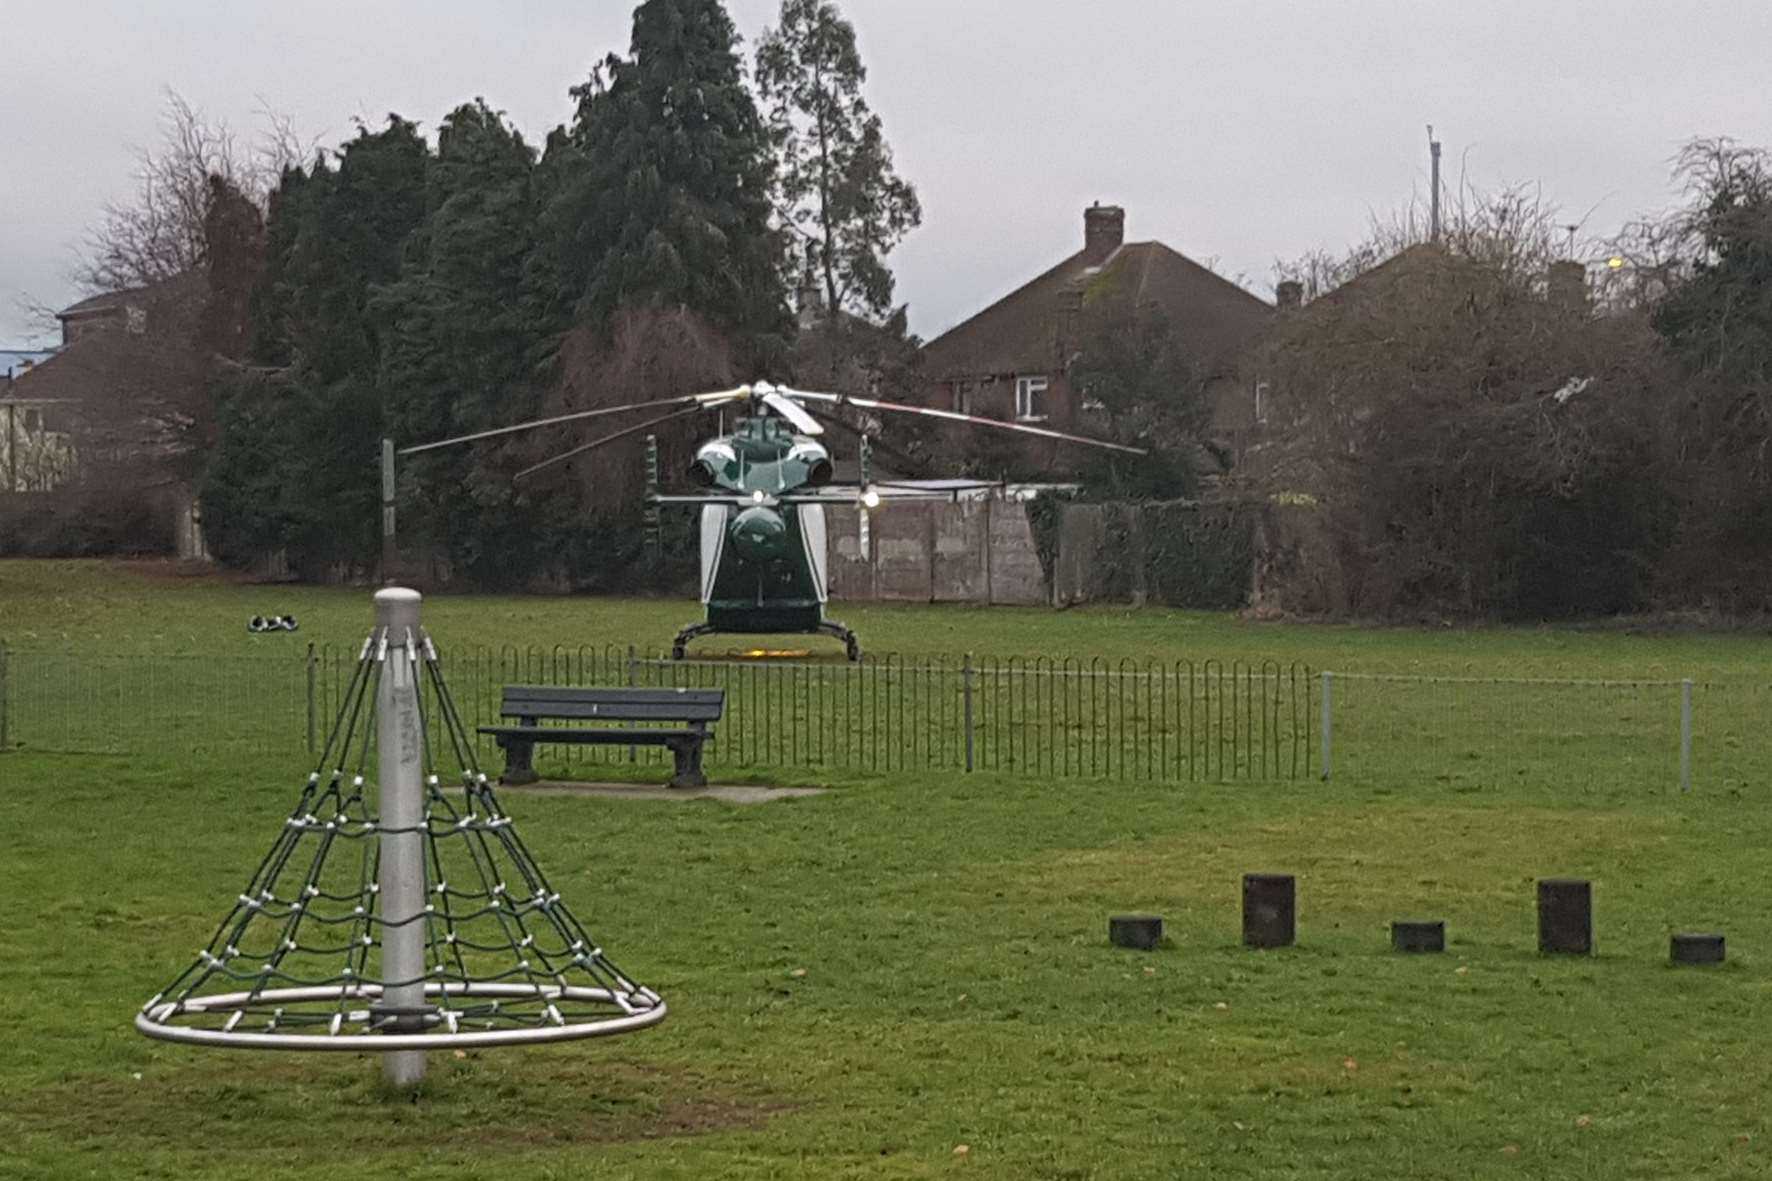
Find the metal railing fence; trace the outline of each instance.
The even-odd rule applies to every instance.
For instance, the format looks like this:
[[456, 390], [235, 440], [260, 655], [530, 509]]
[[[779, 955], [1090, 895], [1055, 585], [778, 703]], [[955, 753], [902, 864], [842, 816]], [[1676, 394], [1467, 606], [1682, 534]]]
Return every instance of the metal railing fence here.
[[[469, 726], [497, 724], [505, 684], [718, 687], [726, 690], [726, 713], [706, 754], [709, 768], [862, 771], [1015, 771], [1048, 778], [1106, 778], [1170, 782], [1265, 781], [1303, 778], [1312, 774], [1314, 678], [1307, 666], [1269, 661], [1147, 662], [1105, 659], [878, 657], [856, 663], [665, 659], [661, 653], [609, 645], [457, 648], [441, 653], [441, 670]], [[359, 651], [322, 644], [290, 656], [136, 656], [21, 648], [0, 656], [0, 745], [77, 753], [157, 753], [205, 748], [276, 755], [315, 750], [339, 707]], [[652, 747], [543, 747], [544, 768], [663, 763], [669, 754]], [[500, 765], [494, 742], [482, 737], [477, 754], [488, 768]]]
[[[505, 684], [720, 687], [727, 691], [726, 713], [706, 754], [711, 770], [836, 772], [993, 771], [1057, 780], [1089, 778], [1181, 783], [1318, 779], [1485, 785], [1515, 783], [1640, 788], [1744, 787], [1772, 776], [1772, 686], [1744, 681], [1547, 679], [1315, 672], [1300, 663], [884, 656], [854, 664], [814, 661], [668, 660], [659, 652], [609, 645], [456, 648], [442, 653], [442, 671], [469, 726], [497, 724]], [[42, 648], [0, 649], [0, 749], [156, 755], [208, 750], [291, 757], [316, 750], [338, 708], [359, 650], [312, 645], [284, 656], [141, 656]], [[660, 765], [670, 756], [656, 747], [543, 747], [541, 766], [588, 774], [618, 764]], [[477, 752], [488, 771], [502, 765], [494, 742], [481, 737]]]

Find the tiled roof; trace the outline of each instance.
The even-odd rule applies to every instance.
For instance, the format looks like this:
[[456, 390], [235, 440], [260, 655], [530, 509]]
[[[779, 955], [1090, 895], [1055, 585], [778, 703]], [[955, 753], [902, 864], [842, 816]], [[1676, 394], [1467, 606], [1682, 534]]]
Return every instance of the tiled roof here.
[[1135, 284], [1138, 302], [1160, 305], [1204, 365], [1222, 362], [1259, 334], [1273, 315], [1273, 306], [1158, 241], [1121, 245], [1097, 267], [1089, 265], [1089, 254], [1082, 250], [930, 342], [924, 351], [926, 373], [935, 379], [1062, 370], [1069, 359], [1057, 355], [1065, 310], [1078, 304], [1085, 291], [1103, 284]]

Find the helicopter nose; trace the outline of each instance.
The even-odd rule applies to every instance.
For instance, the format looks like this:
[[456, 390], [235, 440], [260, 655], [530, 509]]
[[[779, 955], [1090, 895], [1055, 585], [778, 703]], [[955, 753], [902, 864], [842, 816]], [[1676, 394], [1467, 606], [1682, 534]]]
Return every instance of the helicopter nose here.
[[780, 514], [770, 507], [754, 506], [744, 510], [733, 521], [730, 534], [733, 546], [739, 557], [749, 562], [763, 562], [780, 556], [787, 551], [787, 526]]

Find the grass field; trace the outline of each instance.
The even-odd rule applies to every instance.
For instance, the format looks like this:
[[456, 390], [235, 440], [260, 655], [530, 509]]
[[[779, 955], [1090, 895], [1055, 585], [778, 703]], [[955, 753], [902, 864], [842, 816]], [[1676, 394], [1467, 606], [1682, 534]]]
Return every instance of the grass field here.
[[[306, 771], [298, 752], [267, 760], [205, 752], [130, 758], [0, 753], [0, 1040], [0, 1177], [827, 1178], [1760, 1178], [1772, 1175], [1772, 1114], [1761, 1038], [1772, 990], [1764, 730], [1747, 723], [1713, 758], [1725, 772], [1687, 796], [1592, 776], [1588, 743], [1542, 746], [1529, 769], [1476, 760], [1443, 777], [1416, 774], [1401, 757], [1356, 762], [1333, 782], [1179, 786], [942, 773], [833, 776], [829, 795], [756, 807], [643, 804], [511, 793], [504, 799], [540, 862], [625, 969], [667, 996], [672, 1017], [635, 1038], [542, 1049], [437, 1056], [417, 1103], [384, 1099], [372, 1057], [286, 1057], [169, 1047], [133, 1033], [132, 1010], [190, 959], [272, 838]], [[875, 610], [845, 612], [874, 645], [926, 652], [1055, 652], [1283, 657], [1339, 668], [1480, 675], [1765, 677], [1767, 642], [1755, 634], [1630, 635], [1626, 629], [1456, 631], [1260, 625], [1185, 613]], [[232, 586], [137, 568], [0, 563], [0, 637], [16, 643], [117, 644], [145, 653], [251, 650], [244, 619], [254, 612], [296, 612], [306, 634], [350, 643], [368, 623], [363, 593]], [[428, 604], [433, 631], [482, 643], [620, 639], [680, 617], [677, 603], [440, 598]], [[1595, 880], [1599, 955], [1570, 962], [1534, 954], [1533, 879], [1581, 875]], [[1299, 874], [1300, 946], [1261, 954], [1237, 946], [1238, 877], [1252, 869]], [[1667, 967], [1667, 934], [1674, 929], [1725, 930], [1732, 962], [1718, 970]], [[1136, 909], [1165, 915], [1171, 945], [1146, 955], [1107, 946], [1107, 915]], [[1453, 940], [1447, 956], [1393, 957], [1388, 921], [1444, 917]]]

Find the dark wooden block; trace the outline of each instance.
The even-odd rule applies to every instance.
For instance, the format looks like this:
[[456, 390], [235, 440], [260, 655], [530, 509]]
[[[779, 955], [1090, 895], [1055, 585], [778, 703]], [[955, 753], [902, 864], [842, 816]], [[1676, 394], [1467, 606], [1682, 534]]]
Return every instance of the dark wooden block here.
[[1243, 877], [1243, 941], [1246, 946], [1258, 948], [1274, 948], [1294, 945], [1296, 936], [1296, 888], [1294, 875], [1254, 873]]
[[1109, 939], [1114, 945], [1141, 950], [1152, 950], [1159, 946], [1163, 937], [1163, 921], [1160, 916], [1148, 915], [1120, 915], [1109, 917]]
[[1542, 879], [1537, 884], [1539, 951], [1544, 954], [1591, 955], [1593, 950], [1592, 907], [1592, 890], [1590, 881], [1578, 879]]
[[1719, 933], [1673, 933], [1670, 942], [1670, 960], [1675, 963], [1696, 964], [1723, 963], [1725, 959], [1725, 936]]
[[1445, 925], [1443, 921], [1394, 921], [1391, 929], [1393, 951], [1407, 953], [1439, 953], [1445, 951]]

